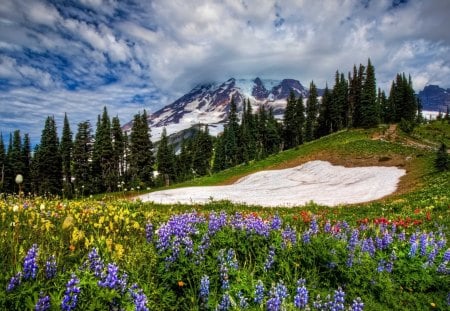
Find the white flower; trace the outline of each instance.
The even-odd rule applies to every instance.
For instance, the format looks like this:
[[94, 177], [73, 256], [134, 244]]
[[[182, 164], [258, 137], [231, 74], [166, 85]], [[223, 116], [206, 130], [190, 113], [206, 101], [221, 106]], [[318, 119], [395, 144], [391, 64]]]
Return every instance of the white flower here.
[[19, 210], [19, 206], [18, 205], [14, 205], [13, 208], [13, 212], [18, 212]]

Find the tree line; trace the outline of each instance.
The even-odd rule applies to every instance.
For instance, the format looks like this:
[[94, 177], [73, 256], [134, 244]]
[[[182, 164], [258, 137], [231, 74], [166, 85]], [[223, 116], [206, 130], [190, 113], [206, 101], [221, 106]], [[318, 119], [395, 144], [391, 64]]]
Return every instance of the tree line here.
[[363, 127], [368, 128], [383, 123], [399, 122], [406, 130], [420, 122], [420, 103], [414, 93], [411, 78], [399, 73], [392, 83], [389, 97], [376, 86], [375, 69], [369, 58], [367, 65], [355, 66], [347, 76], [337, 70], [333, 89], [326, 87], [320, 100], [315, 82], [310, 82], [308, 98], [297, 96], [292, 90], [288, 98], [283, 120], [276, 120], [272, 109], [262, 105], [254, 113], [249, 99], [245, 100], [239, 112], [235, 101], [231, 99], [227, 120], [222, 134], [215, 138], [209, 134], [208, 126], [199, 126], [192, 138], [183, 139], [177, 153], [170, 141], [164, 128], [156, 149], [152, 141], [146, 111], [136, 114], [133, 119], [130, 134], [123, 132], [118, 116], [110, 118], [105, 106], [102, 114], [98, 116], [95, 133], [89, 121], [80, 122], [74, 138], [66, 113], [60, 140], [53, 116], [46, 119], [40, 142], [32, 152], [28, 133], [22, 139], [19, 129], [10, 135], [7, 151], [1, 134], [0, 137], [0, 192], [17, 192], [18, 186], [15, 182], [15, 176], [21, 173], [24, 181], [22, 187], [24, 193], [43, 194], [62, 194], [67, 197], [123, 190], [127, 187], [141, 188], [165, 185], [206, 175], [254, 160], [261, 159], [280, 151], [300, 146], [304, 143], [343, 129]]

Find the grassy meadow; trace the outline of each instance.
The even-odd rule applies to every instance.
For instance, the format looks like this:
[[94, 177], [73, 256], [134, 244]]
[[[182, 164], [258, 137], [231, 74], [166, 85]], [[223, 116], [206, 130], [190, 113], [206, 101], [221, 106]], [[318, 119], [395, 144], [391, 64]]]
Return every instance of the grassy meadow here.
[[211, 202], [205, 205], [159, 205], [130, 200], [128, 192], [71, 200], [55, 198], [4, 196], [0, 201], [0, 310], [377, 310], [449, 310], [450, 299], [450, 172], [436, 172], [433, 165], [435, 154], [433, 149], [442, 138], [448, 140], [450, 125], [433, 123], [416, 129], [411, 136], [390, 133], [388, 126], [370, 130], [356, 130], [339, 132], [259, 161], [252, 162], [203, 178], [199, 178], [173, 187], [228, 184], [247, 174], [261, 170], [291, 167], [316, 159], [347, 166], [394, 165], [405, 169], [408, 173], [401, 179], [397, 193], [377, 201], [362, 204], [331, 207], [320, 206], [314, 203], [292, 208], [270, 208], [233, 204], [225, 201]]

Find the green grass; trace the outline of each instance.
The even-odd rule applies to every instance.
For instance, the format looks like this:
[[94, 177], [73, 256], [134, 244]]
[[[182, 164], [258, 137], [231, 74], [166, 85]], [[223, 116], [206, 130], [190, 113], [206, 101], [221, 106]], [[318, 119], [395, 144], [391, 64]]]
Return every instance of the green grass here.
[[421, 125], [415, 128], [412, 134], [413, 137], [426, 142], [430, 142], [435, 145], [437, 145], [440, 143], [444, 143], [448, 148], [450, 145], [450, 122], [443, 120], [441, 121], [433, 121], [427, 124]]

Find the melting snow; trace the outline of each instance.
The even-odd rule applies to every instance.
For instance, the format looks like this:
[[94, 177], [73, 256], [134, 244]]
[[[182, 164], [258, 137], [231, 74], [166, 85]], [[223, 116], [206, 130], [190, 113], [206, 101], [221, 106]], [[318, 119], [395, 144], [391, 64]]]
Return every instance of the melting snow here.
[[245, 203], [250, 205], [273, 206], [294, 206], [303, 205], [311, 201], [321, 204], [331, 206], [348, 203], [359, 203], [379, 199], [396, 191], [398, 180], [405, 174], [405, 170], [394, 167], [362, 167], [348, 168], [341, 166], [334, 166], [324, 161], [313, 161], [293, 168], [258, 172], [240, 179], [234, 184], [225, 186], [193, 187], [182, 188], [160, 191], [140, 196], [141, 201], [151, 201], [164, 204], [174, 204], [178, 203], [189, 204], [206, 203], [212, 200], [227, 200], [237, 203]]

